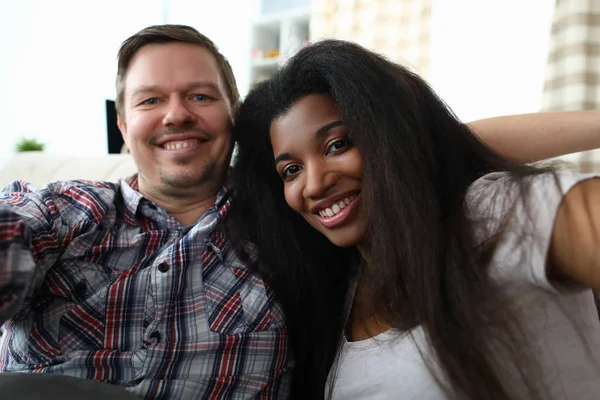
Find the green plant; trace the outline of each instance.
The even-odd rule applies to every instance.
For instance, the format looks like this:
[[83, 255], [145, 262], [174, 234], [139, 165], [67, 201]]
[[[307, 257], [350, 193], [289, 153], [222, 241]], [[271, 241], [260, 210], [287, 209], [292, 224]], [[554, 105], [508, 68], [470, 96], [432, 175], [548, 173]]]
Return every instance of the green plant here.
[[31, 139], [23, 138], [16, 144], [16, 148], [17, 152], [38, 151], [43, 151], [45, 146], [45, 144], [39, 142], [35, 139]]

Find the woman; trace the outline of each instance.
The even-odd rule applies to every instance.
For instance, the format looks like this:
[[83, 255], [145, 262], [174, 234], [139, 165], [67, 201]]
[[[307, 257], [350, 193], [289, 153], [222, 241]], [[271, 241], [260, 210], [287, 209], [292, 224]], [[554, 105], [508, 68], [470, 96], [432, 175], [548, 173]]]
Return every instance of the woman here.
[[326, 40], [304, 49], [271, 79], [257, 86], [247, 97], [235, 123], [239, 150], [233, 174], [237, 209], [230, 222], [241, 243], [253, 242], [261, 251], [261, 272], [268, 277], [287, 314], [292, 347], [297, 361], [293, 391], [296, 398], [318, 398], [326, 394], [336, 399], [364, 398], [441, 399], [592, 399], [600, 392], [600, 327], [589, 288], [600, 289], [600, 268], [595, 250], [600, 247], [600, 182], [587, 176], [557, 171], [549, 167], [518, 164], [490, 150], [460, 121], [418, 76], [354, 44]]

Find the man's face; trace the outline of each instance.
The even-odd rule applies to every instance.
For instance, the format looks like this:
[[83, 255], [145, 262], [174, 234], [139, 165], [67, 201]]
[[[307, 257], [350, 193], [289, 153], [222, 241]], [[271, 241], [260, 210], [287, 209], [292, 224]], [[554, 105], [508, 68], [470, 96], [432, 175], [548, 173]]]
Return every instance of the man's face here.
[[198, 194], [213, 195], [222, 183], [229, 164], [233, 144], [231, 133], [232, 124], [230, 100], [227, 96], [216, 59], [209, 51], [198, 45], [179, 43], [145, 45], [138, 51], [131, 60], [125, 80], [124, 105], [124, 119], [118, 121], [124, 139], [137, 165], [140, 191], [145, 194], [149, 192], [163, 196], [178, 196], [198, 190]]

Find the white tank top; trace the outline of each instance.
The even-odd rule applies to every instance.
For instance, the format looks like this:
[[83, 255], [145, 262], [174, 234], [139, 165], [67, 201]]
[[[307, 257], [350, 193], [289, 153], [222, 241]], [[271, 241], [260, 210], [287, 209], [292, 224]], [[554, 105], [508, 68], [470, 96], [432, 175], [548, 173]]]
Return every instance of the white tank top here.
[[[332, 398], [336, 400], [353, 399], [385, 400], [390, 399], [406, 399], [433, 400], [444, 399], [444, 393], [433, 377], [409, 334], [387, 331], [373, 338], [356, 342], [344, 342], [340, 357]], [[423, 330], [419, 328], [412, 331], [414, 339], [422, 342], [423, 336]], [[329, 375], [331, 380], [335, 372]]]
[[[548, 281], [546, 274], [546, 261], [556, 213], [563, 196], [577, 183], [593, 176], [578, 174], [567, 173], [559, 175], [561, 190], [557, 190], [554, 179], [548, 175], [534, 177], [531, 188], [529, 208], [517, 207], [508, 222], [507, 229], [492, 258], [490, 274], [506, 292], [508, 297], [521, 312], [517, 317], [531, 340], [526, 345], [536, 356], [545, 391], [540, 397], [550, 400], [600, 400], [600, 323], [591, 290], [573, 285], [558, 286]], [[329, 373], [334, 385], [332, 396], [333, 400], [362, 399], [442, 400], [447, 398], [435, 377], [442, 377], [432, 356], [421, 328], [415, 328], [411, 334], [388, 331], [368, 340], [343, 343], [337, 373]], [[508, 204], [499, 195], [505, 187], [506, 174], [494, 173], [482, 177], [471, 186], [467, 197], [472, 215], [486, 217], [489, 221], [501, 223], [503, 214], [502, 207], [490, 202], [498, 201], [498, 205]], [[522, 378], [507, 377], [510, 387], [519, 394], [527, 393]], [[478, 232], [482, 240], [497, 228], [491, 226]], [[534, 231], [522, 233], [528, 226]], [[434, 367], [428, 370], [426, 360]], [[526, 225], [527, 217], [531, 218], [531, 223]], [[489, 210], [494, 210], [495, 214], [489, 215]]]

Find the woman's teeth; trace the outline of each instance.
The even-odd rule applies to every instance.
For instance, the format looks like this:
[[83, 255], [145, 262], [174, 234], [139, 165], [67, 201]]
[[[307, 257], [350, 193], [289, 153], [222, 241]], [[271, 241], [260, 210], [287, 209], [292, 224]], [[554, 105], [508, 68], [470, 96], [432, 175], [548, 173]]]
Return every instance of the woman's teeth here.
[[319, 215], [324, 218], [332, 217], [340, 212], [356, 198], [358, 196], [354, 194], [346, 198], [323, 210], [319, 211]]

